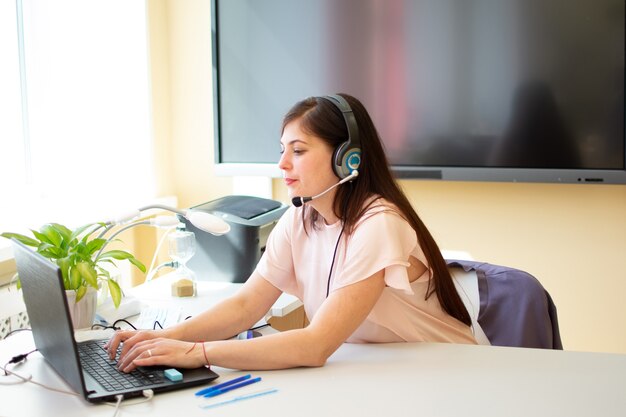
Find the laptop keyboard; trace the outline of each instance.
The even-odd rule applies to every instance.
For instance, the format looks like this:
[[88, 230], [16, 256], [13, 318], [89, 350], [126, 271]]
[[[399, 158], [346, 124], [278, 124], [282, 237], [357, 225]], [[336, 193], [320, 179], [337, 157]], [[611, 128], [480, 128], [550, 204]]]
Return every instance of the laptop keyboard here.
[[164, 381], [164, 374], [162, 370], [147, 368], [138, 368], [129, 373], [120, 372], [117, 368], [117, 360], [110, 360], [107, 352], [104, 348], [104, 341], [93, 340], [78, 344], [79, 356], [84, 370], [86, 371], [108, 391], [121, 391], [121, 390], [142, 388], [158, 384]]

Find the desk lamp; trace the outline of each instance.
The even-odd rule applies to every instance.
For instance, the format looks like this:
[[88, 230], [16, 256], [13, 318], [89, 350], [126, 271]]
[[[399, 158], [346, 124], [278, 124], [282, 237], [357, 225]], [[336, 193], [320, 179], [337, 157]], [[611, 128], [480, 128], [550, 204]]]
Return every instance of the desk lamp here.
[[[123, 214], [112, 219], [104, 223], [105, 229], [99, 237], [102, 237], [113, 226], [127, 223], [140, 216], [141, 212], [151, 209], [159, 209], [169, 211], [177, 214], [189, 220], [196, 227], [211, 234], [219, 236], [229, 232], [230, 228], [229, 224], [218, 217], [205, 212], [195, 211], [190, 209], [182, 210], [164, 205], [149, 205]], [[136, 224], [151, 224], [159, 226], [167, 227], [167, 224], [157, 224], [161, 221], [166, 223], [169, 221], [158, 218], [168, 216], [157, 216], [152, 223], [147, 220]], [[129, 224], [124, 230], [133, 226]]]
[[[150, 225], [160, 227], [174, 227], [180, 224], [179, 217], [160, 215], [149, 219], [134, 221], [144, 211], [151, 209], [160, 209], [175, 213], [185, 218], [197, 228], [213, 235], [220, 236], [230, 231], [230, 225], [220, 218], [209, 213], [191, 210], [182, 210], [163, 205], [150, 205], [125, 213], [106, 222], [101, 225], [104, 229], [97, 238], [104, 238], [105, 234], [117, 225], [124, 225], [109, 237], [99, 251], [98, 256], [113, 239], [121, 233], [133, 227], [140, 225]], [[170, 254], [176, 262], [184, 259], [178, 272], [180, 279], [172, 285], [172, 295], [179, 296], [196, 295], [194, 274], [185, 266], [185, 262], [192, 256], [195, 246], [195, 240], [192, 232], [181, 232], [176, 234], [174, 239], [170, 239]], [[190, 247], [186, 254], [180, 254], [182, 242], [189, 242]], [[188, 276], [183, 277], [186, 272]]]

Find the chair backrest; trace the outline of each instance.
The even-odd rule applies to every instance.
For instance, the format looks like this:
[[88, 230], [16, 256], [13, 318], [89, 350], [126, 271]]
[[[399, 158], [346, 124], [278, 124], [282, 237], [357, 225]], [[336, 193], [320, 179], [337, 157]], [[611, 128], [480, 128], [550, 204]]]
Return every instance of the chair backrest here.
[[[491, 345], [553, 349], [562, 349], [556, 309], [553, 301], [548, 293], [534, 276], [518, 269], [481, 262], [462, 260], [447, 260], [448, 267], [452, 270], [459, 268], [466, 272], [474, 271], [476, 273], [480, 307], [478, 313], [477, 321]], [[468, 308], [471, 316], [472, 311]]]

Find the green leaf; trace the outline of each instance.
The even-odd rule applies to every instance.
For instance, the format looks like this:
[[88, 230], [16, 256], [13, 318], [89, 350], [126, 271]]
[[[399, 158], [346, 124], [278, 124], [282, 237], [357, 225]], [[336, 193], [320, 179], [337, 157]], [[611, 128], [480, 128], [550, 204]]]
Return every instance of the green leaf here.
[[99, 260], [104, 259], [111, 258], [119, 260], [125, 260], [130, 258], [134, 258], [133, 255], [125, 251], [119, 250], [112, 250], [104, 253], [100, 255]]
[[41, 253], [41, 251], [44, 251], [50, 248], [52, 248], [55, 246], [50, 243], [44, 242], [40, 242], [38, 248], [37, 247], [37, 252]]
[[69, 271], [71, 264], [70, 258], [68, 257], [62, 257], [64, 258], [57, 259], [56, 264], [60, 267], [62, 274], [64, 285], [67, 287], [69, 283]]
[[105, 300], [109, 295], [109, 291], [108, 278], [103, 286], [102, 284], [101, 292], [100, 294]]
[[103, 262], [110, 258], [118, 260], [127, 260], [130, 262], [143, 272], [145, 273], [146, 269], [145, 265], [138, 260], [131, 254], [125, 251], [119, 250], [112, 250], [102, 254], [98, 259], [97, 262], [103, 261]]
[[83, 297], [86, 293], [87, 291], [87, 287], [85, 286], [81, 286], [76, 290], [76, 294], [75, 301], [77, 304]]
[[86, 262], [80, 262], [76, 264], [76, 269], [80, 271], [80, 274], [87, 284], [97, 289], [97, 273], [93, 266]]
[[40, 228], [40, 232], [48, 238], [50, 243], [57, 247], [61, 247], [63, 240], [63, 236], [53, 226], [49, 224], [45, 224]]
[[86, 243], [84, 243], [81, 241], [81, 242], [76, 244], [72, 249], [72, 252], [81, 255], [89, 255], [86, 248]]
[[128, 261], [137, 267], [141, 272], [145, 273], [146, 272], [146, 268], [145, 265], [134, 257], [130, 257], [132, 258], [128, 258]]
[[98, 264], [105, 263], [111, 264], [112, 266], [117, 267], [116, 263], [113, 260], [109, 259], [100, 259], [99, 261], [98, 259]]
[[80, 287], [81, 281], [81, 276], [80, 272], [76, 266], [72, 266], [69, 271], [70, 281], [70, 287], [65, 289], [76, 290]]
[[54, 245], [53, 244], [47, 236], [42, 233], [38, 232], [40, 231], [32, 230], [31, 228], [31, 231], [36, 238], [42, 243], [46, 243], [52, 245]]
[[118, 308], [120, 304], [122, 296], [121, 288], [120, 288], [118, 283], [114, 280], [112, 279], [108, 279], [108, 287], [115, 307]]
[[[79, 227], [73, 231], [71, 235], [69, 240], [71, 241], [79, 237], [85, 230], [94, 225], [99, 223], [90, 223]], [[93, 233], [93, 230], [92, 232], [89, 233]], [[98, 229], [93, 229], [96, 230]]]
[[27, 236], [21, 234], [13, 233], [7, 233], [9, 232], [0, 234], [0, 236], [1, 236], [8, 239], [14, 239], [20, 242], [25, 245], [34, 247], [38, 247], [40, 243], [39, 241]]
[[71, 258], [73, 259], [74, 263], [77, 263], [81, 261], [86, 262], [91, 262], [92, 260], [91, 256], [87, 253], [72, 253]]
[[45, 246], [40, 247], [37, 251], [43, 256], [47, 258], [54, 259], [58, 259], [66, 257], [67, 255], [66, 251], [62, 248], [53, 246], [48, 244], [44, 244]]
[[60, 234], [63, 239], [63, 241], [61, 245], [62, 248], [67, 249], [68, 246], [72, 240], [71, 238], [72, 234], [72, 231], [66, 227], [61, 224], [57, 223], [50, 223], [50, 226]]
[[98, 238], [97, 238], [88, 242], [86, 246], [86, 249], [89, 254], [93, 254], [102, 248], [102, 246], [106, 243], [106, 239]]
[[107, 278], [111, 278], [109, 271], [101, 267], [97, 266], [96, 269], [98, 270], [99, 274], [99, 276], [103, 276]]

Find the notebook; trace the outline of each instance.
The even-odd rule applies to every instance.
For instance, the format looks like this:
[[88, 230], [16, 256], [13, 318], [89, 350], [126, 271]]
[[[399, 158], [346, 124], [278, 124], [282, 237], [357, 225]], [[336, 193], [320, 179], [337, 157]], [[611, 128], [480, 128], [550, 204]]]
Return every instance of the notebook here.
[[[60, 268], [42, 256], [18, 242], [14, 241], [14, 253], [25, 302], [36, 347], [56, 372], [78, 393], [90, 402], [111, 401], [120, 394], [127, 398], [143, 395], [143, 390], [149, 389], [156, 393], [164, 391], [174, 390], [207, 383], [217, 378], [217, 374], [204, 367], [193, 369], [177, 369], [183, 376], [181, 381], [174, 382], [164, 377], [164, 372], [172, 367], [149, 367], [139, 368], [137, 373], [125, 374], [116, 370], [114, 361], [108, 361], [105, 354], [104, 362], [100, 362], [96, 359], [87, 359], [85, 351], [92, 351], [97, 355], [104, 352], [103, 347], [105, 340], [76, 343], [75, 339]], [[112, 377], [107, 374], [111, 371], [126, 379], [126, 383], [112, 383]]]

